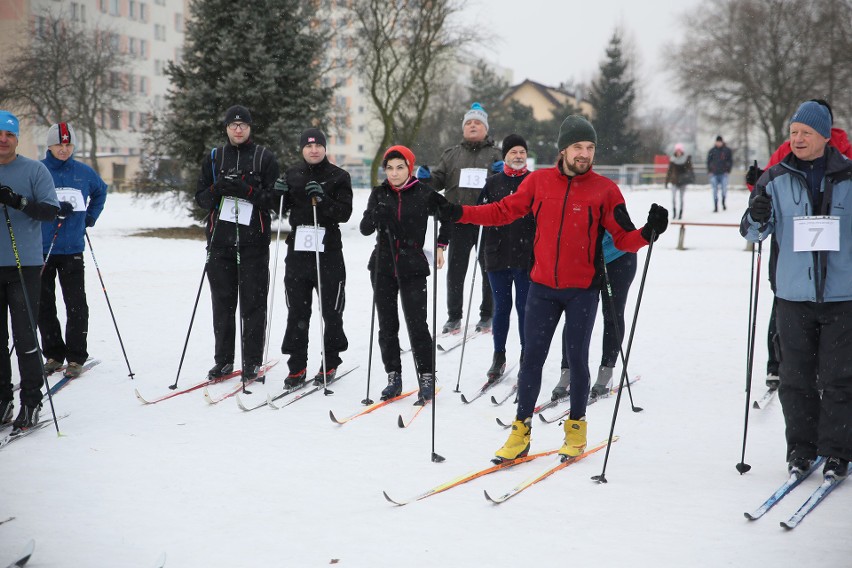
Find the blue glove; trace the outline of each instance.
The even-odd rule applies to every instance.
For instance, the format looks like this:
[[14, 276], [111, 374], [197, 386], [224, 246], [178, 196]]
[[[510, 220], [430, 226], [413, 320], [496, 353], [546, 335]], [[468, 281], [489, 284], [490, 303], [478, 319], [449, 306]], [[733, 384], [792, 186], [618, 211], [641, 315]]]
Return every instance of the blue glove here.
[[418, 167], [414, 176], [419, 180], [431, 179], [431, 174], [430, 169], [428, 165], [424, 165]]
[[317, 181], [311, 181], [306, 184], [305, 189], [309, 198], [316, 199], [317, 203], [321, 203], [325, 195], [322, 187]]
[[492, 164], [491, 169], [493, 173], [499, 173], [503, 171], [504, 167], [504, 161], [500, 160], [501, 161], [496, 161]]
[[58, 216], [61, 219], [65, 219], [69, 215], [73, 213], [74, 207], [72, 203], [62, 201], [64, 202], [60, 202], [60, 206]]
[[85, 223], [86, 227], [93, 227], [95, 224], [96, 220], [92, 215], [88, 214], [87, 213]]

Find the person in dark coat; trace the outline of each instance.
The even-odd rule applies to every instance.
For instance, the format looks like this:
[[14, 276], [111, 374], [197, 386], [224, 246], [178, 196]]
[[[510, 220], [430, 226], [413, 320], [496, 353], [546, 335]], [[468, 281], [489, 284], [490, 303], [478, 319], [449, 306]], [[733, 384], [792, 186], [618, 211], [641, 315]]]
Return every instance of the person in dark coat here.
[[210, 380], [233, 372], [234, 367], [236, 330], [235, 314], [239, 303], [242, 322], [241, 352], [242, 356], [242, 380], [247, 381], [257, 378], [261, 368], [264, 349], [267, 308], [271, 211], [277, 207], [280, 198], [274, 193], [274, 184], [279, 175], [279, 165], [271, 151], [253, 142], [251, 129], [252, 119], [248, 108], [236, 105], [225, 112], [224, 124], [228, 140], [222, 147], [214, 148], [204, 160], [197, 185], [196, 203], [208, 211], [206, 228], [208, 259], [206, 274], [210, 285], [215, 343], [215, 364], [207, 374]]
[[716, 138], [713, 148], [708, 151], [707, 160], [707, 171], [711, 182], [714, 207], [714, 212], [718, 212], [719, 199], [718, 193], [721, 192], [721, 201], [723, 210], [726, 210], [726, 197], [728, 185], [728, 179], [733, 163], [731, 150], [725, 143], [721, 135]]
[[[343, 328], [346, 274], [341, 234], [339, 224], [348, 221], [352, 212], [352, 187], [349, 173], [330, 162], [327, 156], [327, 142], [323, 131], [310, 127], [301, 133], [300, 140], [303, 162], [287, 170], [285, 179], [279, 181], [279, 189], [285, 191], [285, 209], [289, 209], [289, 219], [292, 229], [287, 238], [287, 255], [285, 261], [285, 283], [288, 311], [287, 324], [281, 352], [288, 355], [289, 376], [285, 380], [285, 388], [292, 389], [304, 382], [307, 375], [309, 326], [312, 312], [312, 294], [317, 288], [321, 303], [324, 335], [322, 352], [324, 360], [313, 380], [319, 385], [333, 380], [342, 361], [340, 354], [348, 349], [348, 341]], [[320, 242], [320, 281], [317, 283], [316, 242]], [[314, 214], [320, 234], [315, 235]]]
[[[518, 330], [522, 355], [524, 346], [524, 319], [527, 294], [529, 287], [529, 271], [531, 264], [533, 240], [535, 233], [535, 221], [531, 213], [507, 225], [483, 228], [483, 244], [484, 266], [493, 292], [494, 308], [492, 329], [494, 349], [492, 364], [487, 373], [488, 382], [493, 382], [502, 376], [506, 366], [506, 342], [510, 325], [513, 289], [515, 293], [514, 301], [518, 322]], [[521, 183], [529, 173], [527, 166], [527, 142], [518, 134], [511, 134], [504, 139], [502, 145], [503, 171], [487, 179], [478, 203], [491, 203], [496, 202], [516, 192]]]
[[[672, 219], [682, 219], [683, 211], [683, 204], [686, 185], [694, 182], [694, 173], [691, 156], [685, 154], [683, 144], [677, 143], [674, 147], [673, 155], [671, 155], [665, 183], [667, 188], [670, 184], [672, 188], [672, 202], [673, 208]], [[676, 205], [679, 197], [680, 209]]]
[[[399, 337], [398, 298], [401, 304], [414, 356], [419, 388], [419, 401], [423, 402], [433, 399], [435, 386], [433, 362], [432, 339], [427, 322], [427, 278], [430, 273], [429, 261], [423, 251], [429, 217], [438, 212], [441, 203], [447, 203], [445, 198], [412, 176], [415, 158], [411, 150], [403, 146], [392, 146], [385, 152], [382, 164], [388, 179], [372, 190], [360, 224], [360, 232], [366, 236], [376, 232], [376, 244], [368, 265], [371, 275], [379, 324], [379, 344], [383, 362], [388, 376], [388, 384], [380, 397], [385, 400], [399, 396], [402, 391], [401, 363]], [[437, 269], [444, 266], [444, 250], [448, 245], [453, 223], [441, 221], [435, 252]]]

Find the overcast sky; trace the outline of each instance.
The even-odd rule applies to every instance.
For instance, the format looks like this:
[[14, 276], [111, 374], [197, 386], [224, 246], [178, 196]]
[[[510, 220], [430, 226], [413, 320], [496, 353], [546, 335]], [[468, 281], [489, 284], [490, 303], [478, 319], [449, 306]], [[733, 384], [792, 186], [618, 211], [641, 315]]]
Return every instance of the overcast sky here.
[[680, 99], [671, 86], [673, 78], [665, 73], [667, 54], [663, 46], [681, 39], [678, 16], [686, 11], [697, 9], [702, 3], [697, 0], [496, 0], [467, 0], [461, 15], [465, 23], [475, 23], [482, 33], [493, 40], [492, 45], [475, 49], [476, 53], [513, 70], [515, 84], [527, 78], [551, 86], [570, 79], [589, 83], [596, 73], [614, 29], [619, 25], [626, 33], [626, 37], [635, 44], [639, 53], [642, 96], [646, 104], [657, 106], [680, 104]]

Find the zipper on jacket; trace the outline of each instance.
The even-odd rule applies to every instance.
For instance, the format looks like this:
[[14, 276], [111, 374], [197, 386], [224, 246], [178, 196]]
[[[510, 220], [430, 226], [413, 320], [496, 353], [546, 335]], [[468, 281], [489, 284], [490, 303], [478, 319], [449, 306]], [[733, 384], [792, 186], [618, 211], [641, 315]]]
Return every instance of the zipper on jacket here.
[[562, 231], [564, 226], [565, 212], [567, 205], [568, 196], [573, 178], [569, 177], [563, 200], [563, 204], [562, 209], [559, 229], [557, 234], [556, 247], [556, 256], [554, 266], [554, 280], [555, 288], [559, 288], [558, 272], [558, 268], [560, 253], [560, 247]]

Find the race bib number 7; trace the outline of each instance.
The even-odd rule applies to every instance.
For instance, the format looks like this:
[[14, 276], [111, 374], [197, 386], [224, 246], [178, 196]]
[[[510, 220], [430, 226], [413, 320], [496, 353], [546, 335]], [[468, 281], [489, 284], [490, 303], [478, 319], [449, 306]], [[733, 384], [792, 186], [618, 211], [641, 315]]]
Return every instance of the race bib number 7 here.
[[840, 228], [839, 217], [833, 216], [799, 216], [793, 218], [794, 226], [794, 252], [840, 251]]
[[219, 217], [222, 220], [233, 223], [238, 223], [241, 225], [249, 225], [250, 223], [253, 210], [253, 204], [248, 201], [232, 197], [224, 197]]

